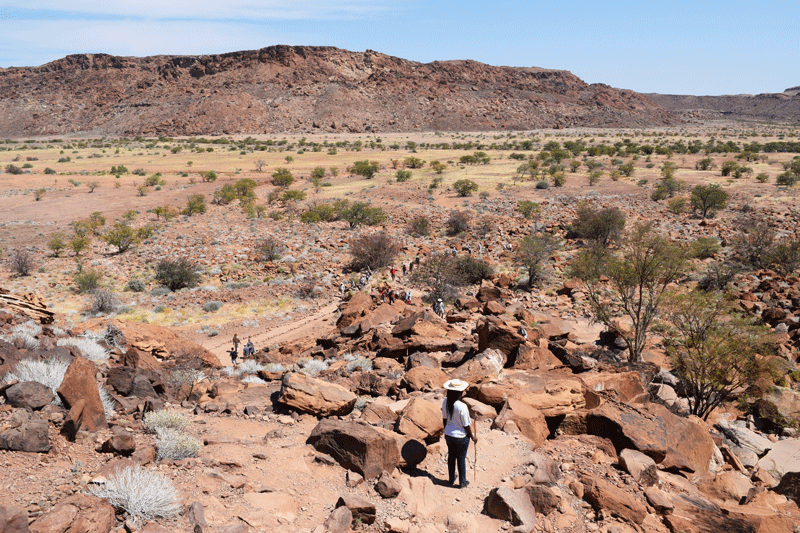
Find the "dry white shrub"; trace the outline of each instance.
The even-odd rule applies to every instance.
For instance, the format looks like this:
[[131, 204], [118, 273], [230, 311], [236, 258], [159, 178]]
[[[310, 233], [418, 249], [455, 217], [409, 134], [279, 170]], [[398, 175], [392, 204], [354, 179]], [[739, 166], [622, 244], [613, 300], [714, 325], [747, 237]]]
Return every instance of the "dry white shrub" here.
[[157, 455], [159, 460], [163, 459], [180, 460], [192, 457], [196, 457], [203, 445], [202, 441], [179, 430], [171, 428], [166, 428], [158, 431], [156, 439]]
[[143, 424], [144, 429], [150, 433], [157, 433], [162, 430], [167, 429], [171, 429], [182, 430], [188, 426], [190, 422], [185, 416], [180, 413], [161, 409], [163, 410], [149, 412], [144, 415]]
[[179, 493], [168, 479], [151, 470], [145, 469], [137, 464], [131, 467], [120, 469], [110, 475], [103, 486], [98, 488], [90, 487], [90, 492], [95, 496], [107, 499], [112, 506], [125, 510], [139, 523], [145, 520], [152, 520], [159, 517], [167, 518], [179, 514], [181, 509]]

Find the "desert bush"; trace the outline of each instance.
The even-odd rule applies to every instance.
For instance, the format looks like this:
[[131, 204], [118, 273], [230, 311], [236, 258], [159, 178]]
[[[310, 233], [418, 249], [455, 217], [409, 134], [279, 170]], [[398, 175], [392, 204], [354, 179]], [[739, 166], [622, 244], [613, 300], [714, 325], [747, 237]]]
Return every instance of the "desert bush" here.
[[101, 363], [109, 359], [109, 351], [98, 343], [96, 338], [89, 336], [81, 336], [77, 337], [68, 337], [57, 339], [57, 346], [73, 346], [79, 349], [85, 358], [97, 363]]
[[734, 161], [727, 160], [723, 163], [721, 167], [721, 176], [728, 176], [734, 173], [740, 166]]
[[189, 197], [186, 208], [182, 212], [183, 215], [190, 216], [197, 214], [205, 213], [207, 208], [206, 203], [206, 199], [204, 195], [200, 194], [194, 194]]
[[465, 211], [454, 210], [450, 212], [450, 217], [445, 224], [447, 235], [454, 236], [463, 233], [469, 232], [470, 228], [470, 214]]
[[282, 246], [276, 237], [268, 236], [257, 242], [255, 248], [259, 255], [260, 260], [267, 262], [271, 262], [280, 258], [280, 250]]
[[452, 188], [457, 192], [458, 196], [463, 197], [471, 196], [473, 192], [478, 191], [478, 185], [474, 181], [467, 179], [460, 179], [452, 184]]
[[56, 357], [50, 357], [44, 360], [24, 359], [18, 362], [11, 371], [6, 374], [3, 381], [6, 382], [16, 381], [23, 382], [36, 382], [49, 387], [55, 396], [53, 403], [58, 405], [62, 405], [57, 393], [57, 391], [63, 381], [66, 372], [70, 364], [70, 361]]
[[696, 162], [695, 167], [697, 170], [701, 170], [705, 171], [710, 170], [715, 167], [713, 158], [707, 157], [701, 159]]
[[680, 197], [676, 197], [671, 199], [667, 201], [668, 210], [672, 213], [677, 215], [685, 212], [686, 204], [687, 202], [685, 198]]
[[690, 256], [699, 259], [704, 259], [712, 257], [720, 251], [721, 247], [718, 239], [711, 237], [700, 237], [691, 243]]
[[59, 257], [62, 251], [64, 251], [68, 246], [66, 239], [66, 235], [62, 232], [56, 232], [52, 234], [48, 243], [48, 247], [53, 253], [53, 257]]
[[699, 212], [702, 218], [712, 215], [717, 211], [724, 208], [727, 204], [729, 194], [717, 184], [712, 184], [708, 185], [697, 185], [692, 190], [690, 199], [692, 208], [695, 212]]
[[413, 218], [409, 221], [408, 228], [408, 233], [414, 236], [425, 236], [430, 235], [430, 220], [427, 216], [423, 215], [418, 215]]
[[350, 241], [350, 251], [351, 259], [350, 268], [353, 270], [361, 270], [368, 267], [374, 270], [390, 265], [400, 251], [400, 247], [395, 239], [385, 232], [360, 235]]
[[268, 363], [264, 368], [265, 371], [270, 372], [283, 372], [287, 369], [282, 364], [276, 363]]
[[297, 296], [302, 299], [306, 299], [306, 300], [319, 298], [322, 295], [323, 291], [319, 284], [314, 279], [305, 279], [297, 284]]
[[76, 289], [78, 293], [86, 293], [98, 289], [101, 281], [104, 275], [102, 271], [90, 268], [86, 269], [82, 269], [73, 275], [73, 280], [76, 285]]
[[92, 300], [90, 312], [95, 313], [103, 313], [107, 314], [116, 311], [118, 305], [118, 301], [111, 291], [104, 289], [97, 289], [92, 292]]
[[[395, 175], [396, 179], [396, 181], [401, 182], [405, 182], [410, 180], [412, 176], [412, 172], [410, 170], [398, 169]], [[415, 168], [417, 167], [413, 167], [411, 168]]]
[[545, 180], [541, 180], [536, 183], [536, 189], [544, 190], [550, 188], [550, 183]]
[[316, 359], [305, 358], [301, 358], [297, 360], [296, 366], [299, 371], [315, 378], [319, 373], [328, 369], [328, 364], [324, 361]]
[[728, 285], [732, 282], [736, 275], [744, 271], [745, 267], [743, 265], [733, 262], [715, 262], [710, 265], [703, 276], [698, 280], [697, 288], [702, 291], [708, 291], [725, 290]]
[[796, 184], [798, 180], [798, 176], [796, 174], [787, 171], [780, 174], [776, 177], [776, 184], [780, 186], [792, 187]]
[[476, 284], [484, 280], [493, 278], [494, 270], [489, 264], [482, 260], [471, 256], [459, 256], [455, 261], [454, 267], [456, 276], [460, 280], [462, 284]]
[[207, 182], [215, 182], [218, 177], [217, 173], [213, 170], [208, 170], [210, 171], [200, 172], [200, 174], [202, 181]]
[[752, 216], [748, 216], [736, 222], [737, 233], [732, 237], [733, 257], [740, 262], [754, 268], [760, 268], [764, 266], [768, 252], [772, 246], [775, 238], [775, 232], [767, 221]]
[[521, 240], [517, 248], [515, 256], [515, 261], [527, 269], [528, 274], [527, 285], [529, 289], [541, 281], [542, 277], [543, 268], [552, 255], [560, 246], [559, 240], [554, 236], [550, 234], [544, 233], [540, 234], [528, 235]]
[[591, 240], [596, 242], [603, 246], [607, 246], [611, 243], [617, 241], [620, 237], [625, 226], [625, 215], [619, 208], [604, 208], [597, 211], [587, 204], [582, 204], [578, 207], [577, 216], [573, 224], [569, 226], [569, 233], [578, 237]]
[[767, 183], [769, 180], [769, 176], [765, 173], [762, 172], [757, 175], [756, 175], [755, 179], [760, 183]]
[[36, 266], [33, 255], [25, 249], [15, 249], [10, 256], [9, 259], [10, 266], [12, 271], [19, 276], [28, 276]]
[[177, 259], [163, 259], [156, 264], [155, 281], [161, 285], [173, 291], [179, 290], [183, 288], [196, 286], [201, 277], [196, 264], [191, 260], [185, 257]]
[[107, 499], [113, 507], [126, 511], [137, 523], [161, 517], [166, 518], [177, 516], [181, 512], [180, 495], [171, 482], [165, 477], [151, 470], [145, 469], [138, 464], [114, 470], [107, 478], [105, 483], [98, 487], [90, 487], [91, 494], [97, 497]]
[[378, 207], [371, 207], [367, 202], [355, 202], [351, 205], [348, 200], [340, 200], [335, 202], [333, 206], [337, 213], [338, 218], [347, 221], [351, 229], [363, 225], [374, 226], [382, 223], [388, 218], [382, 208]]
[[247, 374], [249, 375], [243, 375], [240, 380], [243, 383], [264, 384], [267, 384], [267, 382], [260, 378], [256, 376]]
[[12, 164], [8, 164], [5, 168], [6, 173], [13, 175], [19, 175], [23, 173], [23, 169], [17, 166]]
[[368, 372], [372, 370], [373, 366], [372, 361], [364, 357], [360, 357], [348, 362], [345, 368], [347, 373], [351, 373], [357, 370]]
[[146, 292], [146, 284], [142, 280], [138, 279], [130, 279], [126, 285], [126, 289], [132, 292]]
[[223, 302], [217, 301], [210, 301], [205, 303], [202, 307], [203, 311], [208, 313], [217, 311], [223, 307]]
[[783, 276], [788, 276], [796, 272], [800, 264], [800, 239], [794, 238], [792, 239], [783, 239], [775, 244], [768, 250], [765, 262], [768, 267], [775, 270], [779, 274]]
[[[564, 172], [556, 172], [552, 177], [553, 185], [556, 187], [562, 187], [564, 186], [566, 182], [566, 178]], [[537, 183], [537, 187], [538, 189], [538, 185]]]
[[46, 194], [47, 190], [46, 188], [39, 188], [34, 191], [34, 197], [36, 201], [40, 201], [43, 197]]
[[355, 161], [352, 166], [346, 168], [350, 174], [359, 175], [367, 179], [371, 179], [379, 171], [380, 167], [378, 161], [361, 160], [363, 161]]
[[173, 411], [163, 409], [161, 410], [148, 412], [143, 416], [142, 425], [145, 430], [150, 433], [156, 433], [167, 429], [178, 430], [182, 430], [189, 426], [190, 422], [183, 414]]
[[265, 370], [267, 368], [260, 364], [256, 361], [252, 359], [245, 359], [241, 360], [237, 366], [237, 372], [241, 374], [256, 374], [260, 371]]
[[107, 419], [113, 418], [115, 414], [115, 402], [113, 398], [106, 388], [98, 385], [98, 391], [104, 410]]
[[44, 169], [44, 174], [49, 175], [57, 174], [55, 173], [57, 172], [53, 169], [49, 167], [48, 167]]
[[542, 210], [541, 205], [533, 201], [523, 200], [518, 201], [517, 210], [519, 212], [527, 219], [536, 219], [540, 215]]
[[202, 446], [202, 441], [181, 431], [175, 429], [167, 428], [158, 431], [156, 438], [157, 458], [159, 460], [165, 459], [176, 460], [182, 460], [191, 457], [196, 457]]
[[120, 221], [116, 223], [99, 237], [108, 244], [117, 247], [118, 253], [123, 253], [139, 242], [140, 238], [137, 232], [125, 222]]

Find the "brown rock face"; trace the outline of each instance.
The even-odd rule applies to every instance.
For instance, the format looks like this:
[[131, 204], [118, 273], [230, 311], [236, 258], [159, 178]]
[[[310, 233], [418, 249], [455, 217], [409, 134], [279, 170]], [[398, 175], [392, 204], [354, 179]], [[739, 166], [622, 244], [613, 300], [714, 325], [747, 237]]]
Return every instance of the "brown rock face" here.
[[398, 432], [413, 438], [429, 441], [436, 440], [440, 438], [444, 430], [442, 423], [441, 405], [421, 398], [413, 398], [403, 410], [398, 418], [396, 427]]
[[508, 421], [513, 421], [519, 429], [521, 433], [533, 441], [536, 446], [543, 444], [549, 435], [548, 427], [544, 415], [539, 411], [531, 406], [513, 398], [509, 398], [501, 411], [493, 423], [492, 428], [503, 428]]
[[400, 462], [400, 454], [397, 443], [393, 438], [386, 436], [374, 428], [363, 424], [329, 419], [324, 419], [313, 430], [307, 441], [319, 451], [331, 455], [345, 468], [359, 472], [367, 479], [373, 479], [379, 477], [383, 471], [391, 472]]
[[288, 372], [283, 377], [280, 395], [280, 401], [299, 410], [319, 416], [326, 416], [347, 414], [351, 411], [358, 397], [346, 388], [339, 385], [316, 379], [300, 372]]
[[513, 489], [503, 486], [491, 490], [486, 501], [486, 510], [489, 515], [495, 518], [508, 521], [515, 525], [523, 525], [532, 528], [535, 526], [536, 518], [536, 511], [527, 493], [524, 489]]
[[79, 493], [69, 497], [54, 508], [40, 517], [30, 525], [30, 533], [47, 533], [80, 531], [84, 533], [106, 533], [110, 532], [115, 523], [115, 516], [114, 509], [106, 499]]
[[0, 531], [7, 533], [29, 533], [28, 520], [27, 512], [22, 509], [8, 506], [0, 505]]
[[82, 131], [121, 135], [133, 133], [179, 135], [330, 131], [483, 131], [503, 129], [525, 130], [574, 126], [628, 127], [674, 124], [678, 120], [640, 94], [599, 84], [587, 84], [569, 72], [534, 68], [497, 67], [470, 61], [418, 63], [370, 51], [352, 52], [331, 47], [277, 46], [255, 50], [205, 56], [116, 57], [104, 54], [71, 55], [39, 67], [14, 67], [0, 70], [0, 120], [7, 136], [59, 134]]
[[10, 450], [30, 452], [49, 452], [50, 446], [47, 421], [35, 419], [32, 419], [22, 423], [16, 427], [3, 430], [0, 434], [0, 450]]
[[57, 392], [66, 408], [69, 409], [79, 401], [83, 400], [85, 402], [82, 412], [82, 420], [88, 430], [93, 432], [108, 427], [104, 409], [99, 394], [95, 377], [96, 369], [94, 364], [82, 357], [75, 357], [66, 372], [62, 383]]
[[28, 408], [32, 410], [38, 410], [49, 404], [55, 398], [50, 388], [37, 382], [23, 382], [10, 387], [5, 391], [5, 395], [8, 402], [12, 407]]
[[647, 510], [645, 506], [631, 495], [621, 490], [596, 476], [587, 473], [581, 476], [580, 480], [584, 487], [584, 499], [592, 505], [595, 510], [606, 509], [613, 514], [636, 524], [641, 524], [647, 514]]

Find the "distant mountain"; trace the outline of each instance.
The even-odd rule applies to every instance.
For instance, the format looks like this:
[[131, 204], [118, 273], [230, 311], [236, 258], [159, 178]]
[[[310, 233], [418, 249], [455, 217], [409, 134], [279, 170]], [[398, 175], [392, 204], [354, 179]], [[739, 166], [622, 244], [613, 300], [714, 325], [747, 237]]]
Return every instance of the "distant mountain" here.
[[730, 119], [735, 120], [778, 122], [800, 124], [800, 85], [786, 90], [782, 93], [768, 93], [756, 95], [691, 96], [682, 95], [645, 94], [656, 104], [686, 120]]
[[598, 84], [588, 84], [567, 71], [492, 66], [472, 61], [440, 61], [424, 64], [373, 52], [352, 52], [331, 47], [278, 46], [256, 50], [201, 56], [120, 57], [103, 54], [71, 55], [43, 66], [0, 69], [0, 136], [58, 135], [81, 132], [93, 135], [192, 135], [321, 132], [476, 131], [577, 127], [642, 127], [677, 124], [680, 120], [639, 93]]

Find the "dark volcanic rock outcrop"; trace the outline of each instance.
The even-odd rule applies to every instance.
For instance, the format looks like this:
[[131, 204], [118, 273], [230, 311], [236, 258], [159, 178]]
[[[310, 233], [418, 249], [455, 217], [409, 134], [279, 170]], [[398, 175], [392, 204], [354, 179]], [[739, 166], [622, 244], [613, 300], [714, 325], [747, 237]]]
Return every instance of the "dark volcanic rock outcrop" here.
[[422, 64], [370, 51], [352, 52], [331, 47], [310, 47], [278, 45], [256, 50], [204, 56], [119, 57], [103, 54], [72, 55], [39, 67], [13, 67], [0, 70], [0, 119], [6, 135], [48, 135], [81, 132], [116, 135], [143, 134], [181, 135], [332, 131], [465, 131], [580, 126], [627, 127], [675, 124], [679, 120], [640, 94], [599, 84], [588, 84], [566, 71], [492, 66], [472, 61], [447, 61]]

